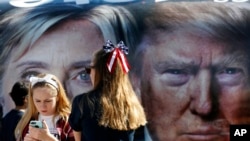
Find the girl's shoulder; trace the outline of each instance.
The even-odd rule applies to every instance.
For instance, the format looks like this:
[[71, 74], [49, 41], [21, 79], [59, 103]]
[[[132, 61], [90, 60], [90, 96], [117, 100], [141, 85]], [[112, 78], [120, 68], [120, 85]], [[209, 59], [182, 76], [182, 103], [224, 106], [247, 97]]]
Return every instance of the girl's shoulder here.
[[98, 99], [100, 94], [99, 90], [93, 90], [86, 93], [83, 93], [76, 96], [75, 95], [74, 101], [78, 103], [82, 102], [80, 101], [94, 100]]

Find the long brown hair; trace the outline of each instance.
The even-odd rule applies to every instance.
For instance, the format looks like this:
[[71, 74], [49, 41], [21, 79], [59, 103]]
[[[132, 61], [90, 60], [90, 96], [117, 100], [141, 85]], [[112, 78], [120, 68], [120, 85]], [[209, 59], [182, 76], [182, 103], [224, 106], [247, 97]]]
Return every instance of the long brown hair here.
[[102, 49], [97, 51], [94, 57], [93, 65], [95, 70], [94, 85], [94, 89], [101, 89], [100, 104], [101, 102], [102, 112], [99, 122], [100, 125], [109, 127], [115, 129], [122, 130], [126, 130], [135, 129], [142, 125], [146, 125], [146, 117], [144, 111], [138, 98], [133, 89], [127, 73], [124, 73], [119, 58], [115, 63], [115, 67], [111, 74], [106, 65], [108, 60], [111, 53], [107, 53]]

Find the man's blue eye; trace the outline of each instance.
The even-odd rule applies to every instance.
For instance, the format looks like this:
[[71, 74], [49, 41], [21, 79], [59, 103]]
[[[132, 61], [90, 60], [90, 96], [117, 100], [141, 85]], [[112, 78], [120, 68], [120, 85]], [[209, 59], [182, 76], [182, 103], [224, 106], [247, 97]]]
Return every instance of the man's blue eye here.
[[241, 69], [233, 68], [227, 68], [219, 72], [219, 74], [235, 74], [241, 71], [239, 70]]
[[183, 74], [186, 73], [182, 70], [178, 69], [169, 69], [165, 72], [172, 74], [177, 74], [175, 75], [179, 74]]

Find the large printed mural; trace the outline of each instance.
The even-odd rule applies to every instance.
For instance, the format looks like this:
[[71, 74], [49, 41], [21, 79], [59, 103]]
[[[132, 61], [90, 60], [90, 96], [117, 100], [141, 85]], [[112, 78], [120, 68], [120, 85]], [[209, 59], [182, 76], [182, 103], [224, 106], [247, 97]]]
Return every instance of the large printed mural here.
[[[142, 103], [147, 116], [148, 123], [145, 132], [145, 141], [230, 141], [229, 125], [250, 123], [250, 81], [250, 9], [249, 0], [191, 0], [183, 1], [179, 0], [165, 1], [140, 0], [128, 1], [78, 1], [58, 2], [45, 0], [40, 3], [24, 2], [25, 6], [15, 3], [3, 2], [8, 8], [1, 7], [0, 38], [0, 100], [3, 111], [3, 116], [15, 106], [9, 95], [14, 82], [21, 80], [29, 80], [29, 77], [42, 73], [51, 73], [57, 76], [64, 85], [66, 92], [71, 100], [77, 95], [88, 91], [92, 88], [90, 77], [86, 72], [85, 67], [90, 65], [92, 54], [98, 49], [102, 47], [106, 40], [112, 40], [115, 44], [122, 40], [129, 48], [129, 57], [131, 82]], [[122, 13], [114, 12], [103, 5], [110, 5], [114, 8], [121, 7], [125, 9]], [[103, 6], [100, 11], [91, 11], [93, 7]], [[107, 21], [112, 17], [114, 22]]]

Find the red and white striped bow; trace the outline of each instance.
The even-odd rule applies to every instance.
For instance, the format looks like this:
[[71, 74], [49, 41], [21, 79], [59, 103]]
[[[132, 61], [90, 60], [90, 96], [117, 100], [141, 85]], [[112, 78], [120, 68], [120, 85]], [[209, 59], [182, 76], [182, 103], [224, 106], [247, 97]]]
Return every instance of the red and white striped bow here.
[[118, 58], [121, 62], [123, 71], [126, 73], [129, 71], [130, 67], [126, 58], [124, 54], [128, 54], [128, 47], [122, 42], [124, 41], [120, 41], [115, 47], [113, 44], [109, 39], [106, 43], [107, 44], [103, 46], [104, 51], [107, 53], [111, 52], [111, 54], [108, 60], [107, 65], [109, 71], [112, 72], [113, 72], [115, 63], [116, 63], [116, 62]]

